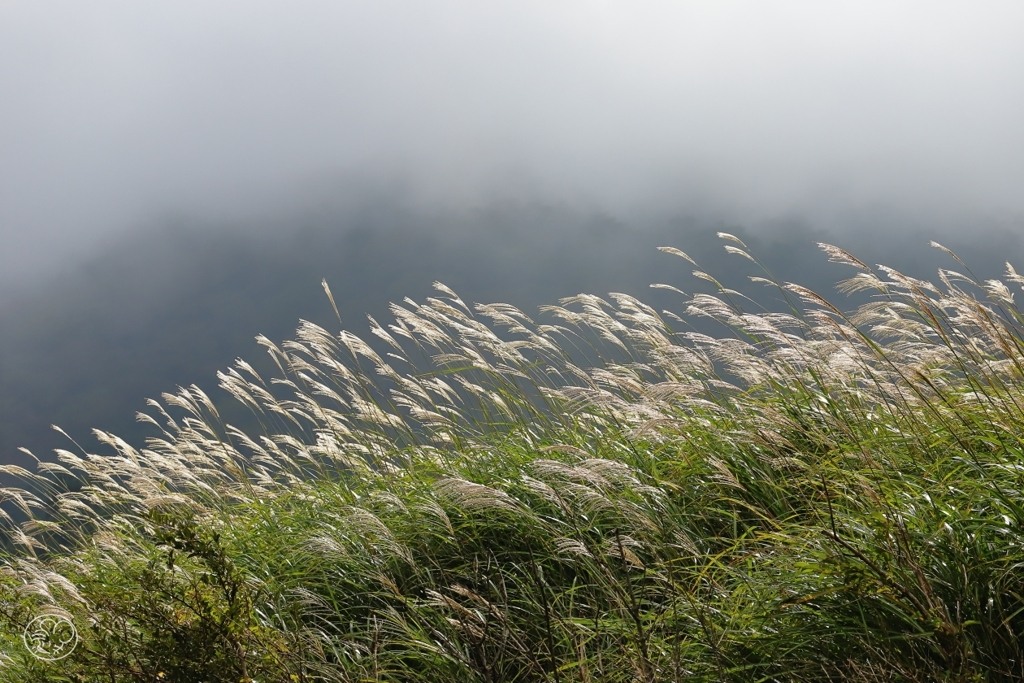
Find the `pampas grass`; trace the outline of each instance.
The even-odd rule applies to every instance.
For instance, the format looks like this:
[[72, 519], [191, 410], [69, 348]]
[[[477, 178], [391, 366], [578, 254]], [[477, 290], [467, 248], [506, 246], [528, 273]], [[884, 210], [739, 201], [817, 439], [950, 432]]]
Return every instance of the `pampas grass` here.
[[[777, 288], [790, 310], [763, 312], [671, 247], [719, 291], [685, 297], [681, 312], [658, 311], [626, 294], [575, 296], [542, 310], [543, 323], [504, 303], [471, 307], [441, 284], [436, 297], [392, 306], [393, 324], [370, 323], [375, 343], [302, 322], [294, 339], [279, 345], [260, 337], [278, 372], [266, 378], [244, 360], [219, 375], [222, 389], [254, 414], [254, 430], [225, 423], [214, 401], [195, 386], [164, 396], [143, 419], [159, 431], [142, 449], [99, 431], [105, 454], [63, 451], [33, 472], [5, 467], [22, 485], [0, 491], [8, 546], [0, 579], [0, 675], [8, 680], [499, 681], [1007, 681], [1024, 679], [1024, 493], [1024, 326], [1010, 289], [1024, 281], [1009, 265], [1003, 280], [977, 280], [948, 249], [960, 272], [942, 269], [936, 285], [864, 263], [837, 247], [821, 245], [829, 259], [855, 271], [840, 289], [871, 296], [851, 314], [816, 293], [763, 272], [754, 280]], [[20, 633], [32, 616], [55, 608], [74, 620], [82, 641], [69, 657], [49, 664], [31, 656]], [[714, 319], [731, 333], [711, 337], [684, 322]], [[757, 263], [739, 239], [722, 233], [728, 251]]]

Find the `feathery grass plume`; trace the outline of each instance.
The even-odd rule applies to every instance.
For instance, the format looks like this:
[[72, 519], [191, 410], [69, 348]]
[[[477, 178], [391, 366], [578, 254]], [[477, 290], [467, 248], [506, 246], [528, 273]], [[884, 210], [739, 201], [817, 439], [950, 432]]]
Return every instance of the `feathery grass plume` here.
[[[779, 288], [790, 310], [750, 312], [747, 299], [700, 269], [694, 275], [715, 285], [715, 294], [684, 295], [683, 314], [656, 310], [628, 294], [576, 295], [544, 309], [537, 320], [506, 304], [468, 305], [444, 284], [434, 284], [441, 296], [392, 305], [393, 325], [370, 320], [373, 343], [344, 330], [335, 334], [303, 320], [293, 340], [278, 344], [259, 336], [279, 373], [266, 379], [244, 360], [217, 375], [224, 394], [252, 412], [251, 426], [225, 421], [230, 412], [193, 385], [149, 402], [154, 435], [141, 447], [97, 430], [101, 453], [61, 451], [31, 472], [9, 465], [2, 470], [21, 484], [0, 489], [0, 519], [6, 541], [0, 572], [0, 679], [456, 681], [1014, 681], [1024, 679], [1024, 427], [1024, 319], [1003, 279], [976, 279], [956, 255], [943, 248], [968, 274], [942, 269], [935, 284], [864, 263], [839, 247], [821, 245], [829, 260], [858, 270], [839, 289], [872, 297], [852, 311], [764, 271], [753, 279]], [[39, 614], [58, 614], [76, 624], [81, 641], [66, 658], [51, 662], [34, 658], [20, 635]], [[723, 232], [727, 250], [761, 265], [743, 242]], [[729, 334], [709, 335], [700, 318], [723, 324]], [[1008, 264], [1005, 282], [1024, 284]], [[663, 250], [699, 266], [682, 251]]]

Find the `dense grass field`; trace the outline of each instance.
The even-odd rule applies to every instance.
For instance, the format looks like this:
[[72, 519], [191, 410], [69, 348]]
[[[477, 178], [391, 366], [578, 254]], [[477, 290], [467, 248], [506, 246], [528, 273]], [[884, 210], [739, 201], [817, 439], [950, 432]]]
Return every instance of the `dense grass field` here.
[[[784, 306], [768, 312], [697, 268], [693, 275], [716, 286], [717, 294], [679, 295], [675, 311], [657, 311], [626, 295], [572, 297], [532, 318], [505, 304], [470, 306], [441, 284], [436, 298], [393, 306], [394, 323], [373, 325], [374, 343], [304, 323], [284, 345], [262, 339], [279, 372], [266, 378], [244, 361], [220, 375], [221, 387], [256, 416], [260, 429], [236, 428], [224, 407], [193, 386], [153, 404], [147, 420], [159, 434], [142, 447], [99, 432], [107, 452], [64, 451], [32, 472], [5, 467], [21, 484], [2, 490], [7, 541], [0, 577], [0, 679], [15, 681], [771, 681], [1024, 681], [1024, 320], [1009, 289], [1024, 282], [1009, 266], [1002, 280], [978, 280], [954, 254], [934, 284], [862, 263], [843, 250], [823, 245], [827, 257], [850, 270], [840, 288], [866, 301], [851, 312], [800, 286], [761, 276]], [[728, 251], [756, 262], [737, 238], [721, 234]]]

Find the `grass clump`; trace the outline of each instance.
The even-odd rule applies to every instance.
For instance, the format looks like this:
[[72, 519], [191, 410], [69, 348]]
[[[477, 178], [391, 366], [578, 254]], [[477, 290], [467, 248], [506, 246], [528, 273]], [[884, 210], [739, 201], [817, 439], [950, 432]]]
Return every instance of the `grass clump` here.
[[[720, 290], [688, 298], [685, 314], [722, 323], [731, 333], [712, 337], [627, 295], [576, 296], [546, 310], [546, 325], [505, 304], [470, 307], [441, 284], [437, 298], [394, 306], [394, 325], [371, 324], [379, 346], [306, 323], [282, 346], [263, 340], [280, 373], [267, 380], [243, 360], [220, 376], [222, 387], [254, 412], [261, 429], [243, 430], [225, 422], [212, 401], [195, 386], [165, 397], [147, 417], [162, 432], [141, 450], [100, 431], [111, 455], [60, 453], [36, 473], [16, 471], [24, 486], [3, 491], [10, 544], [0, 576], [0, 675], [8, 680], [201, 681], [1014, 681], [1024, 679], [1023, 486], [1024, 322], [1005, 283], [941, 269], [938, 285], [867, 266], [838, 248], [822, 245], [830, 258], [858, 270], [841, 288], [872, 295], [850, 315], [804, 287], [775, 283], [791, 305], [789, 313], [749, 312], [740, 296], [698, 270]], [[21, 634], [32, 618], [45, 612], [75, 623], [81, 641], [65, 658], [48, 663], [33, 656]], [[751, 259], [739, 241], [725, 234], [729, 249]], [[1024, 284], [1010, 267], [1005, 281]]]

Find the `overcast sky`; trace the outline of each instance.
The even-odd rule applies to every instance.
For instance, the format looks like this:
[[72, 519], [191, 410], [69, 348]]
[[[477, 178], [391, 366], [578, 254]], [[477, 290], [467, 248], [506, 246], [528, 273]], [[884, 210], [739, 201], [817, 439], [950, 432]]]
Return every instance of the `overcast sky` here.
[[322, 200], [354, 178], [404, 182], [417, 200], [457, 205], [508, 195], [587, 205], [624, 215], [642, 208], [707, 211], [752, 224], [796, 214], [841, 229], [845, 213], [878, 206], [915, 220], [946, 226], [977, 219], [1019, 226], [1024, 212], [1024, 2], [860, 2], [494, 2], [254, 2], [48, 2], [7, 0], [0, 4], [0, 285], [51, 273], [102, 240], [159, 223], [171, 214], [242, 223]]

